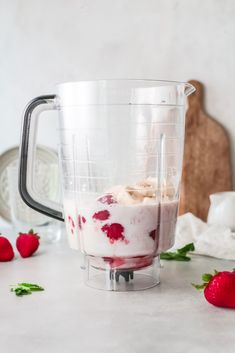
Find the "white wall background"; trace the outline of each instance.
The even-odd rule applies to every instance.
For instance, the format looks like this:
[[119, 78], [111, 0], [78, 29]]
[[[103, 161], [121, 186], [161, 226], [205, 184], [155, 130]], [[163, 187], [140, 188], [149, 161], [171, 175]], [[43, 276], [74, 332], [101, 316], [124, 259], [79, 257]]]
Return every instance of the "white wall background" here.
[[[235, 158], [235, 0], [82, 0], [0, 0], [0, 153], [19, 142], [21, 116], [25, 105], [32, 97], [42, 94], [55, 92], [55, 83], [64, 81], [103, 78], [150, 78], [174, 80], [187, 80], [192, 78], [200, 80], [206, 85], [206, 107], [208, 112], [225, 126], [230, 134], [233, 159]], [[53, 119], [43, 119], [40, 137], [40, 141], [52, 145], [56, 142], [55, 116]], [[235, 182], [235, 163], [233, 163], [234, 175]]]

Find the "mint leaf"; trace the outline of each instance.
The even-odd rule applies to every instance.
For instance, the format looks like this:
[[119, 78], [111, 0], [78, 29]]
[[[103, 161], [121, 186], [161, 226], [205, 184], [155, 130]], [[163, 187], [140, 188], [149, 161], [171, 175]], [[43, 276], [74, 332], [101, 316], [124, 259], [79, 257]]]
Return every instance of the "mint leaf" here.
[[176, 252], [162, 252], [160, 255], [160, 259], [167, 260], [184, 261], [186, 262], [191, 260], [191, 258], [187, 256], [186, 256], [189, 251], [194, 251], [195, 249], [194, 245], [193, 243], [189, 243], [182, 248], [176, 250]]
[[25, 295], [27, 294], [31, 294], [31, 293], [30, 289], [26, 288], [18, 287], [16, 287], [14, 288], [11, 289], [12, 292], [15, 292], [16, 295], [19, 296]]
[[173, 253], [175, 252], [164, 252], [160, 254], [160, 259], [164, 260], [168, 260], [169, 262], [169, 260], [182, 261], [189, 261], [191, 260], [190, 257], [188, 257], [184, 255], [178, 254], [177, 252]]
[[170, 260], [174, 259], [174, 253], [168, 252], [162, 252], [160, 255], [160, 257], [161, 259]]
[[25, 287], [32, 291], [44, 291], [44, 288], [36, 284], [26, 283], [19, 283], [18, 286], [23, 287]]
[[190, 243], [188, 244], [183, 247], [179, 249], [177, 249], [177, 251], [178, 253], [186, 255], [187, 253], [187, 252], [196, 250], [195, 249], [194, 244], [192, 243]]
[[31, 294], [32, 292], [28, 290], [21, 288], [19, 288], [15, 290], [15, 293], [17, 296], [21, 296]]
[[29, 294], [32, 294], [32, 292], [39, 291], [44, 291], [44, 288], [36, 284], [27, 283], [23, 282], [24, 283], [19, 283], [16, 285], [12, 286], [11, 291], [12, 292], [14, 292], [17, 296], [21, 296]]
[[185, 261], [183, 262], [191, 261], [191, 258], [187, 256], [181, 255], [179, 255], [177, 254], [174, 259], [174, 260], [179, 261]]

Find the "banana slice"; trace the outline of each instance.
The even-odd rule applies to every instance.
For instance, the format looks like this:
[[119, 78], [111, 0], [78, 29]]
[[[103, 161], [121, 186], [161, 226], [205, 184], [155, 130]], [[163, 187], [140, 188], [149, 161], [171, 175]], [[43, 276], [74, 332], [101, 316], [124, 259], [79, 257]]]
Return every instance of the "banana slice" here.
[[[108, 190], [108, 192], [112, 193], [119, 204], [128, 205], [140, 203], [149, 204], [156, 202], [157, 196], [159, 192], [158, 186], [157, 179], [152, 177], [147, 178], [135, 184], [127, 186], [117, 185]], [[161, 188], [161, 193], [163, 200], [167, 201], [173, 199], [175, 195], [175, 189], [172, 183], [165, 180], [164, 181]]]
[[135, 204], [141, 202], [139, 199], [136, 199], [129, 194], [130, 193], [125, 190], [124, 190], [120, 192], [119, 192], [117, 196], [117, 202], [120, 204], [124, 205], [128, 205]]

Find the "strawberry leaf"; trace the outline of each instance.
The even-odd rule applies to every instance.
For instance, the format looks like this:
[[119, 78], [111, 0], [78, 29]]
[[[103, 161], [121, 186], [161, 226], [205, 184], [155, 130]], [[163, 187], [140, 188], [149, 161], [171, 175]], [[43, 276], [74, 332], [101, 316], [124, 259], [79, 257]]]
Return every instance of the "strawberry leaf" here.
[[203, 290], [207, 285], [207, 283], [199, 284], [197, 284], [191, 283], [193, 287], [197, 289], [198, 290]]
[[212, 279], [213, 275], [209, 274], [210, 273], [206, 273], [202, 275], [202, 280], [207, 283]]
[[39, 239], [40, 239], [40, 237], [37, 232], [36, 234], [33, 229], [30, 229], [28, 232], [28, 234], [33, 235]]

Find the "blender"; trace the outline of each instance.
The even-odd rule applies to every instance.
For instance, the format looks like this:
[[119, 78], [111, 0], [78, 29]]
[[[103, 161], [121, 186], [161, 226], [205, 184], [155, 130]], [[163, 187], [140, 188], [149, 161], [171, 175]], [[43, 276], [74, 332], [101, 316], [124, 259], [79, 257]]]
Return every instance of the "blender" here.
[[[46, 95], [35, 98], [27, 106], [24, 115], [21, 142], [19, 177], [19, 188], [22, 199], [32, 208], [46, 215], [65, 222], [70, 247], [81, 251], [84, 259], [82, 266], [85, 284], [95, 288], [118, 291], [140, 290], [155, 286], [160, 280], [160, 267], [159, 254], [171, 248], [174, 243], [174, 235], [177, 216], [184, 143], [185, 109], [186, 97], [196, 89], [189, 83], [148, 80], [99, 80], [71, 82], [58, 85], [56, 95]], [[60, 171], [63, 194], [63, 205], [43, 199], [35, 190], [33, 177], [38, 119], [40, 112], [52, 109], [59, 110], [59, 130], [60, 138], [59, 153]]]

